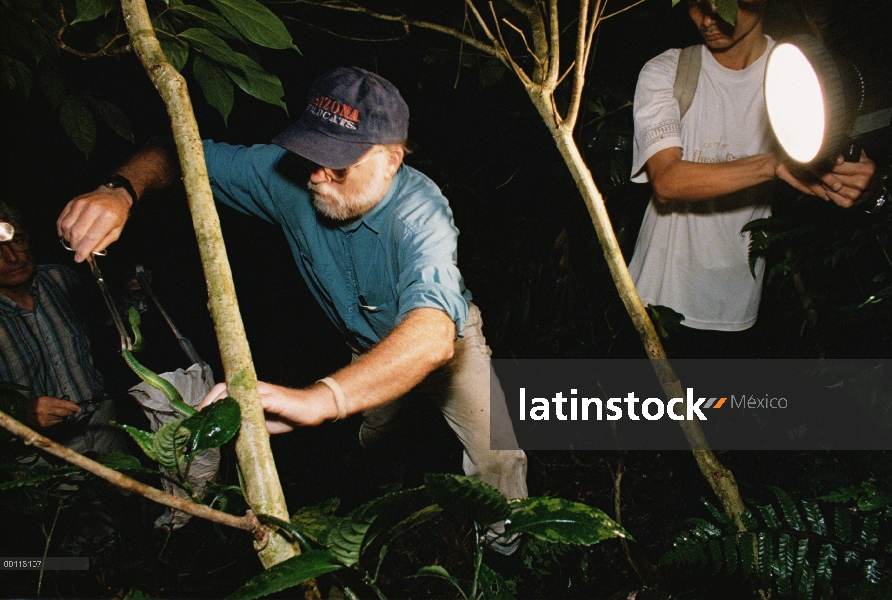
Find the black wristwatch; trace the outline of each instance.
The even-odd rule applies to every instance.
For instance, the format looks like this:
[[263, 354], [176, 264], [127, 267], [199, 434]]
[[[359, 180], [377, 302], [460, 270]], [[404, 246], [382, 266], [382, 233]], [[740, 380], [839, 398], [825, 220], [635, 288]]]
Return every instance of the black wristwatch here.
[[125, 177], [119, 174], [112, 174], [103, 181], [101, 185], [112, 189], [117, 188], [121, 188], [128, 192], [132, 200], [132, 207], [137, 204], [137, 194], [130, 181]]

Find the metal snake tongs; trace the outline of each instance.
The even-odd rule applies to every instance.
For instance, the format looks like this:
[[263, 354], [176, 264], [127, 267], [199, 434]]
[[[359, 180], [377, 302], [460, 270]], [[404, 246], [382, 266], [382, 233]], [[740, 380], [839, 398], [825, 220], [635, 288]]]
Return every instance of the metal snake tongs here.
[[86, 260], [90, 267], [92, 273], [102, 293], [105, 302], [111, 314], [114, 323], [119, 333], [121, 341], [121, 351], [128, 351], [132, 350], [133, 346], [131, 339], [128, 334], [124, 324], [118, 311], [113, 298], [107, 285], [95, 260], [95, 255], [91, 255]]

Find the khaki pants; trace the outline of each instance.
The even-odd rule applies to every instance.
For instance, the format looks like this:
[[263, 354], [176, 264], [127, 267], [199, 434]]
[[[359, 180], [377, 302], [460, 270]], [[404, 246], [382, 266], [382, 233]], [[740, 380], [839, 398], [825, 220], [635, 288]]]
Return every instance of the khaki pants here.
[[[482, 334], [482, 319], [479, 309], [471, 303], [463, 337], [456, 341], [454, 355], [450, 361], [435, 371], [406, 395], [387, 404], [364, 412], [359, 435], [362, 447], [371, 447], [384, 438], [398, 426], [400, 410], [409, 403], [421, 401], [436, 403], [463, 446], [463, 468], [465, 475], [481, 480], [495, 487], [508, 498], [528, 497], [526, 481], [527, 461], [525, 453], [518, 447], [501, 386], [491, 364], [491, 353]], [[512, 450], [490, 450], [491, 438], [493, 446], [500, 448], [516, 448]]]

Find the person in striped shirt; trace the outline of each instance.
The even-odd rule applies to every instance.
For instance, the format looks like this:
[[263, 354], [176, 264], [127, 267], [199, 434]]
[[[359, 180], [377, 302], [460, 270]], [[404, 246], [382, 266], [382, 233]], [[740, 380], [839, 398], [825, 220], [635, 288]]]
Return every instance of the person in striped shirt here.
[[[103, 377], [95, 367], [86, 327], [74, 304], [79, 283], [74, 271], [59, 265], [35, 265], [30, 238], [20, 211], [0, 201], [0, 225], [3, 235], [0, 244], [0, 380], [29, 387], [25, 416], [26, 423], [80, 453], [88, 451], [104, 454], [118, 449], [118, 434], [106, 425], [114, 418], [113, 402], [96, 403], [94, 413], [78, 418], [84, 410], [77, 404], [102, 397], [104, 389]], [[56, 427], [67, 419], [77, 420], [75, 427]]]

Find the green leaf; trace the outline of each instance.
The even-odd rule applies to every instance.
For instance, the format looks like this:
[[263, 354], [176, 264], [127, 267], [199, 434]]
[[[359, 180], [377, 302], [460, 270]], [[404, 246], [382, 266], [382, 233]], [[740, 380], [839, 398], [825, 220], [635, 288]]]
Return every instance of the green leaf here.
[[150, 597], [140, 590], [136, 588], [132, 588], [126, 595], [122, 600], [148, 600]]
[[810, 499], [800, 501], [801, 502], [806, 519], [813, 532], [824, 537], [828, 534], [828, 528], [822, 512], [817, 502]]
[[156, 430], [153, 441], [153, 449], [158, 463], [178, 474], [184, 458], [184, 450], [190, 438], [190, 431], [182, 427], [183, 419], [176, 419], [163, 424]]
[[801, 564], [801, 570], [798, 578], [797, 593], [798, 598], [805, 599], [809, 599], [813, 597], [816, 580], [815, 573], [814, 571], [807, 562], [803, 560]]
[[795, 546], [793, 537], [788, 534], [781, 534], [778, 538], [776, 567], [778, 592], [783, 596], [792, 596], [792, 579], [795, 560]]
[[178, 39], [184, 40], [198, 51], [203, 53], [212, 59], [237, 68], [238, 64], [232, 58], [235, 53], [224, 40], [207, 30], [202, 28], [191, 28], [178, 33]]
[[883, 570], [879, 562], [873, 558], [866, 558], [863, 564], [862, 569], [864, 577], [868, 582], [875, 585], [880, 583], [883, 578]]
[[708, 544], [712, 560], [713, 566], [716, 572], [722, 571], [723, 561], [722, 545], [719, 538], [714, 538], [709, 540]]
[[755, 548], [756, 539], [755, 535], [751, 533], [743, 533], [738, 536], [739, 544], [739, 554], [742, 570], [743, 579], [748, 579], [755, 569], [756, 562], [755, 558], [756, 554], [756, 546]]
[[715, 520], [724, 525], [727, 532], [732, 534], [737, 532], [737, 526], [727, 514], [719, 510], [703, 497], [700, 498], [701, 503], [705, 505]]
[[207, 29], [217, 35], [225, 38], [243, 41], [242, 37], [236, 29], [225, 19], [218, 14], [210, 11], [201, 7], [185, 4], [181, 4], [177, 6], [171, 6], [171, 11], [175, 13], [180, 13], [187, 16], [198, 25]]
[[148, 469], [144, 468], [138, 459], [131, 455], [121, 452], [114, 452], [104, 455], [99, 458], [100, 463], [109, 468], [119, 471], [139, 472], [156, 474], [158, 469]]
[[669, 339], [673, 333], [677, 332], [679, 326], [684, 319], [684, 315], [676, 311], [669, 307], [651, 304], [647, 306], [647, 311], [649, 316], [657, 329], [660, 336], [664, 339]]
[[822, 581], [829, 582], [833, 575], [833, 568], [837, 561], [837, 552], [834, 546], [830, 543], [826, 543], [821, 546], [818, 559], [815, 570], [816, 577]]
[[723, 20], [732, 25], [736, 25], [736, 20], [738, 9], [738, 0], [715, 0], [718, 16]]
[[23, 63], [16, 59], [3, 55], [0, 59], [2, 62], [3, 78], [7, 89], [20, 88], [26, 101], [30, 96], [31, 91], [33, 87], [33, 76], [30, 69]]
[[236, 433], [240, 426], [240, 407], [237, 401], [230, 397], [226, 397], [221, 400], [214, 402], [202, 410], [182, 421], [182, 426], [191, 434], [185, 447], [185, 454], [191, 456], [203, 451], [220, 447], [231, 439]]
[[752, 512], [748, 508], [739, 514], [741, 520], [744, 525], [748, 530], [757, 529], [759, 526], [759, 524]]
[[207, 100], [223, 117], [224, 123], [228, 124], [228, 117], [231, 112], [234, 102], [234, 88], [225, 71], [210, 60], [201, 55], [197, 55], [193, 64], [193, 72]]
[[286, 49], [293, 48], [299, 52], [298, 48], [293, 44], [291, 36], [287, 29], [280, 19], [267, 8], [255, 0], [209, 0], [231, 24], [243, 35], [252, 42], [264, 47], [276, 49]]
[[278, 77], [267, 72], [257, 63], [243, 54], [233, 53], [231, 58], [238, 62], [238, 69], [226, 69], [227, 74], [233, 82], [246, 93], [253, 97], [273, 105], [282, 107], [287, 112], [287, 107], [283, 99], [284, 95], [284, 90]]
[[66, 135], [87, 158], [95, 145], [96, 137], [96, 126], [94, 117], [83, 100], [76, 96], [71, 95], [64, 100], [60, 108], [60, 122]]
[[728, 574], [733, 574], [737, 569], [739, 561], [738, 560], [738, 541], [737, 536], [728, 536], [723, 539], [723, 553], [725, 557], [725, 562]]
[[72, 25], [81, 22], [91, 21], [106, 15], [120, 5], [116, 0], [76, 0], [76, 8], [77, 14], [75, 18], [69, 22]]
[[356, 509], [335, 523], [326, 540], [326, 544], [336, 558], [346, 566], [352, 566], [358, 562], [361, 552], [380, 531], [380, 529], [371, 529], [376, 520], [383, 515], [388, 515], [392, 518], [394, 504], [405, 498], [418, 492], [419, 488], [407, 489], [377, 498]]
[[308, 580], [343, 568], [341, 564], [335, 562], [331, 553], [323, 550], [313, 550], [301, 554], [280, 563], [268, 569], [250, 580], [243, 586], [229, 596], [229, 600], [250, 600], [288, 589]]
[[486, 526], [508, 518], [511, 514], [511, 508], [506, 498], [495, 488], [483, 482], [469, 477], [449, 474], [425, 474], [425, 488], [431, 499], [445, 511], [454, 515], [461, 519], [469, 519], [482, 526]]
[[49, 60], [44, 60], [40, 66], [40, 73], [38, 81], [40, 86], [40, 90], [54, 109], [59, 107], [66, 95], [65, 85], [62, 81], [62, 76], [53, 61]]
[[517, 501], [511, 504], [516, 508], [506, 523], [505, 534], [526, 533], [545, 541], [579, 545], [592, 545], [606, 539], [617, 537], [632, 538], [626, 532], [601, 510], [587, 505], [559, 498], [537, 497]]
[[514, 600], [514, 596], [511, 593], [508, 584], [500, 574], [484, 564], [482, 564], [479, 573], [479, 584], [484, 600]]
[[38, 474], [21, 479], [14, 479], [0, 483], [0, 491], [25, 487], [31, 487], [59, 479], [66, 478], [76, 473], [80, 470], [75, 467], [63, 467], [52, 471]]
[[157, 457], [154, 450], [154, 434], [150, 432], [144, 431], [126, 424], [117, 424], [117, 426], [123, 429], [133, 438], [148, 457], [156, 462], [160, 462]]
[[770, 584], [771, 577], [776, 561], [774, 557], [774, 543], [772, 534], [760, 531], [757, 535], [757, 546], [760, 569], [762, 580], [766, 585]]
[[170, 36], [159, 35], [158, 38], [161, 48], [164, 53], [166, 58], [177, 71], [181, 71], [187, 62], [189, 53], [189, 45], [178, 39]]
[[781, 524], [774, 506], [769, 505], [758, 506], [758, 508], [765, 522], [769, 529], [776, 530], [780, 528]]
[[321, 543], [326, 540], [330, 532], [341, 519], [334, 514], [338, 507], [340, 502], [338, 498], [332, 498], [317, 506], [302, 507], [291, 516], [290, 521], [293, 527], [317, 543]]
[[877, 532], [879, 528], [879, 516], [876, 514], [869, 514], [864, 517], [862, 529], [857, 541], [856, 545], [866, 550], [871, 550], [878, 544], [878, 539]]
[[135, 139], [130, 122], [125, 113], [117, 106], [106, 100], [89, 96], [88, 99], [93, 107], [112, 130], [123, 139], [134, 144]]
[[799, 512], [790, 496], [782, 489], [772, 485], [771, 487], [778, 499], [783, 513], [787, 522], [791, 528], [798, 532], [805, 532], [806, 529]]
[[835, 509], [834, 530], [837, 537], [844, 542], [848, 543], [852, 543], [852, 533], [851, 518], [848, 512], [845, 508], [837, 506]]
[[458, 588], [458, 582], [456, 578], [450, 575], [446, 569], [438, 565], [431, 565], [420, 568], [414, 577], [420, 577], [424, 576], [440, 578], [449, 581]]

